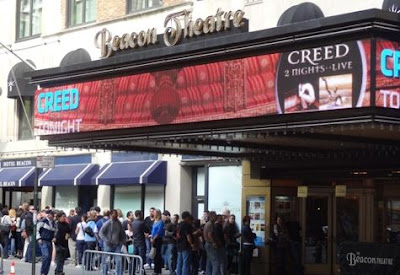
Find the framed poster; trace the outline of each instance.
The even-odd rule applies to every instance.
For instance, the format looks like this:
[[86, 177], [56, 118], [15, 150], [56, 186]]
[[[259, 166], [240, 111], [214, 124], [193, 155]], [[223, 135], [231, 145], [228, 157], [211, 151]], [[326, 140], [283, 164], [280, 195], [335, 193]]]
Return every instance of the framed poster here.
[[247, 196], [246, 200], [247, 210], [247, 215], [251, 218], [250, 222], [250, 226], [253, 232], [257, 235], [255, 242], [256, 246], [264, 246], [265, 242], [265, 235], [267, 223], [265, 219], [266, 215], [265, 216], [266, 210], [266, 196]]

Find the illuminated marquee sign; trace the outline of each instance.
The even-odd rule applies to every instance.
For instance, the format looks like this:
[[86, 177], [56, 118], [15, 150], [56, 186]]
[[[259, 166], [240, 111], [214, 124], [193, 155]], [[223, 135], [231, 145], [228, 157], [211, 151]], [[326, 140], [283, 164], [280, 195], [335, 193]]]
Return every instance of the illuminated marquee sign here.
[[283, 114], [370, 106], [370, 66], [371, 42], [367, 40], [341, 43], [306, 49], [301, 49], [289, 52], [260, 55], [199, 65], [190, 65], [180, 68], [105, 79], [37, 90], [35, 96], [35, 132], [39, 135], [59, 134], [94, 131], [110, 129], [133, 128], [167, 124], [175, 124]]
[[376, 106], [380, 107], [400, 109], [400, 66], [400, 52], [399, 50], [400, 44], [396, 42], [391, 42], [383, 40], [377, 40], [377, 50], [376, 54], [378, 67], [376, 73], [377, 80], [376, 81]]
[[42, 114], [49, 112], [58, 112], [77, 109], [79, 105], [79, 91], [76, 89], [64, 89], [66, 90], [61, 90], [53, 92], [41, 93], [38, 97], [38, 113]]
[[286, 113], [303, 111], [339, 109], [344, 108], [361, 107], [363, 103], [366, 88], [367, 72], [367, 62], [365, 58], [365, 51], [363, 43], [356, 41], [314, 48], [298, 50], [282, 54], [279, 65], [277, 77], [276, 94], [278, 101], [278, 109], [280, 113]]
[[[215, 15], [208, 16], [204, 19], [200, 18], [193, 20], [191, 18], [191, 12], [186, 10], [176, 13], [168, 15], [165, 19], [164, 24], [165, 30], [163, 36], [164, 44], [167, 46], [172, 46], [176, 45], [184, 38], [188, 39], [194, 37], [202, 35], [215, 33], [229, 30], [232, 27], [240, 28], [243, 24], [244, 12], [240, 10], [233, 12], [231, 11], [225, 12], [220, 9], [218, 9]], [[129, 49], [133, 49], [156, 44], [158, 43], [157, 30], [156, 28], [152, 28], [138, 32], [126, 33], [121, 36], [116, 35], [112, 36], [111, 32], [105, 28], [104, 28], [95, 35], [95, 46], [101, 50], [101, 57], [106, 58], [110, 57], [115, 52]], [[182, 27], [181, 20], [184, 22]]]

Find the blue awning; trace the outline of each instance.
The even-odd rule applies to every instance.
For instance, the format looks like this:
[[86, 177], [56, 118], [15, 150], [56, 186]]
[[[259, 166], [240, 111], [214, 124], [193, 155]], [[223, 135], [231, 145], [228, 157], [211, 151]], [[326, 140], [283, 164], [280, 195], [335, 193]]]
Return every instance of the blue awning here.
[[98, 185], [124, 185], [147, 184], [155, 184], [166, 185], [166, 161], [133, 161], [131, 162], [113, 162], [106, 165], [92, 178], [92, 183]]
[[0, 187], [17, 187], [32, 186], [34, 185], [35, 175], [35, 167], [29, 166], [31, 167], [16, 167], [4, 168], [0, 169]]
[[39, 186], [69, 186], [86, 185], [90, 185], [92, 176], [98, 172], [99, 168], [98, 164], [68, 164], [64, 165], [57, 165], [53, 168], [47, 169], [40, 175], [38, 183]]

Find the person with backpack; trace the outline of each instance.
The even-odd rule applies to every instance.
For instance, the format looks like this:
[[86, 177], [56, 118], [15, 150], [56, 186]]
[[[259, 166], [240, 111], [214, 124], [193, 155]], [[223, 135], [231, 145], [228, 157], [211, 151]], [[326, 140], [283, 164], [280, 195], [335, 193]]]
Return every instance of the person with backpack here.
[[[97, 214], [95, 210], [93, 210], [89, 212], [89, 217], [87, 220], [86, 225], [84, 228], [84, 240], [86, 244], [86, 249], [84, 250], [96, 250], [97, 242], [96, 233], [97, 235], [98, 231], [96, 224], [96, 214]], [[85, 270], [91, 270], [95, 269], [95, 265], [93, 262], [93, 257], [88, 256], [84, 263], [85, 265]]]
[[177, 243], [178, 258], [177, 263], [177, 269], [176, 271], [177, 275], [189, 275], [190, 268], [191, 262], [190, 263], [191, 257], [191, 252], [194, 247], [193, 237], [192, 235], [193, 229], [191, 215], [187, 210], [182, 213], [182, 222], [178, 226], [176, 235]]
[[54, 223], [53, 218], [54, 220], [54, 214], [52, 210], [46, 210], [45, 214], [37, 224], [37, 234], [36, 238], [41, 250], [42, 254], [42, 258], [41, 275], [47, 275], [49, 272], [51, 261], [52, 251], [53, 247], [52, 243], [56, 229]]
[[64, 263], [68, 253], [68, 240], [70, 236], [70, 227], [68, 223], [66, 221], [66, 216], [64, 212], [59, 212], [56, 216], [57, 221], [56, 226], [56, 230], [54, 240], [55, 245], [56, 249], [56, 262], [55, 275], [66, 275], [63, 271]]

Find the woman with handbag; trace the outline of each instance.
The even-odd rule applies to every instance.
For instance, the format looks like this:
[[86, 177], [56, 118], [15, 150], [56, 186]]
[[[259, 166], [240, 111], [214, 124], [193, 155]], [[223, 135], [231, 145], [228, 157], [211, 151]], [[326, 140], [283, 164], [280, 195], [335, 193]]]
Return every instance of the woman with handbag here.
[[[164, 235], [164, 226], [163, 222], [161, 218], [161, 212], [158, 208], [155, 211], [155, 218], [154, 223], [152, 228], [151, 237], [152, 248], [149, 254], [153, 254], [154, 248], [155, 250], [154, 263], [155, 265], [154, 270], [154, 274], [161, 274], [162, 270], [162, 257], [161, 253], [162, 239]], [[148, 256], [151, 257], [151, 255]]]
[[[89, 213], [89, 217], [87, 220], [86, 225], [84, 228], [84, 238], [86, 245], [86, 249], [89, 250], [96, 250], [97, 240], [96, 234], [98, 233], [97, 227], [96, 224], [96, 218], [97, 212], [95, 211], [90, 211]], [[85, 270], [97, 270], [97, 269], [94, 263], [94, 258], [92, 257], [88, 257], [85, 261]]]

